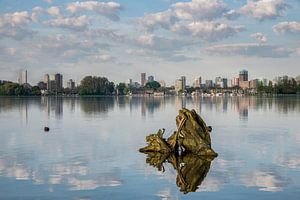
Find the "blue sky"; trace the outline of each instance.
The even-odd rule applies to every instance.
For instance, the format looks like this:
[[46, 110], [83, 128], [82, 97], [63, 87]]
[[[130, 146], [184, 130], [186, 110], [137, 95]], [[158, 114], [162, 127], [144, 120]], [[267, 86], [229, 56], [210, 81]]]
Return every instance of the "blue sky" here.
[[192, 0], [188, 1], [162, 0], [79, 1], [61, 0], [0, 0], [0, 79], [17, 80], [17, 70], [22, 69], [28, 69], [30, 83], [34, 84], [43, 79], [43, 74], [61, 72], [64, 76], [64, 80], [72, 78], [78, 82], [86, 75], [106, 76], [111, 80], [117, 82], [124, 82], [130, 78], [140, 82], [140, 72], [145, 72], [149, 75], [154, 75], [156, 80], [164, 80], [169, 84], [173, 84], [175, 79], [183, 75], [187, 76], [188, 84], [195, 78], [201, 76], [203, 80], [212, 79], [217, 76], [232, 78], [237, 75], [238, 71], [244, 68], [249, 70], [250, 78], [260, 78], [264, 77], [272, 79], [277, 75], [286, 74], [292, 76], [300, 75], [300, 0], [294, 0], [235, 0], [231, 1], [213, 0]]

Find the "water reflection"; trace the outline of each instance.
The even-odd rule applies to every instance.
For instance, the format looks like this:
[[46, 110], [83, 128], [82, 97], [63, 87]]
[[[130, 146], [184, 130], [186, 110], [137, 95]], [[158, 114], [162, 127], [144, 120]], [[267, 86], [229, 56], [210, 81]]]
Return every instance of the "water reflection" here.
[[50, 116], [51, 112], [57, 117], [62, 117], [64, 109], [67, 109], [74, 113], [77, 102], [82, 111], [87, 114], [107, 114], [116, 106], [122, 110], [128, 108], [131, 112], [139, 108], [141, 116], [152, 115], [156, 112], [162, 109], [165, 109], [166, 105], [171, 104], [175, 105], [176, 109], [180, 109], [184, 107], [190, 107], [194, 109], [200, 114], [204, 109], [208, 111], [227, 112], [229, 106], [231, 111], [236, 111], [239, 115], [241, 120], [248, 120], [249, 115], [249, 111], [253, 110], [257, 111], [260, 110], [264, 111], [273, 109], [278, 112], [286, 114], [290, 112], [300, 112], [299, 97], [262, 98], [250, 97], [201, 97], [150, 97], [146, 98], [140, 97], [89, 97], [74, 98], [54, 97], [21, 98], [1, 97], [0, 100], [0, 112], [6, 112], [10, 110], [19, 109], [24, 118], [28, 118], [28, 110], [31, 105], [37, 106]]
[[165, 170], [164, 163], [169, 162], [177, 172], [176, 182], [177, 186], [181, 189], [179, 190], [185, 194], [191, 192], [195, 192], [201, 184], [209, 171], [211, 163], [211, 158], [202, 157], [189, 153], [185, 153], [178, 155], [173, 153], [169, 155], [170, 154], [162, 154], [158, 152], [147, 152], [146, 163], [156, 168], [160, 171], [164, 172]]

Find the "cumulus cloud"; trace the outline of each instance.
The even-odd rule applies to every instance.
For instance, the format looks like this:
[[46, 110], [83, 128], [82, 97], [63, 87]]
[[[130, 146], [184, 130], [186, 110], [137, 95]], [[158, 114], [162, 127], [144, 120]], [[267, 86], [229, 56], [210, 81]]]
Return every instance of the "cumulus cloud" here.
[[177, 18], [181, 19], [190, 20], [201, 20], [214, 19], [220, 17], [228, 10], [226, 4], [219, 0], [209, 0], [211, 1], [203, 0], [193, 0], [190, 2], [179, 2], [172, 5], [172, 7], [173, 11]]
[[234, 20], [240, 17], [240, 13], [239, 13], [236, 11], [232, 9], [233, 10], [230, 10], [222, 15], [224, 16], [224, 17], [229, 20]]
[[7, 37], [18, 40], [24, 39], [26, 37], [34, 35], [34, 31], [30, 30], [27, 25], [31, 20], [30, 16], [27, 11], [22, 11], [24, 12], [7, 13], [1, 16], [0, 17], [0, 38], [3, 37]]
[[237, 44], [228, 44], [212, 46], [205, 49], [206, 53], [212, 55], [233, 56], [238, 55], [245, 56], [266, 57], [271, 57], [276, 58], [283, 57], [287, 57], [294, 53], [294, 50], [290, 49], [288, 49], [276, 46], [262, 44], [252, 43], [239, 43]]
[[257, 20], [262, 21], [268, 19], [274, 19], [278, 17], [283, 16], [285, 15], [287, 10], [290, 6], [286, 4], [284, 0], [248, 0], [247, 4], [240, 9], [240, 12], [245, 15], [249, 16]]
[[87, 28], [90, 23], [90, 18], [84, 15], [78, 17], [62, 18], [52, 19], [44, 22], [44, 24], [48, 25], [49, 26], [55, 27], [68, 29], [78, 31], [83, 31]]
[[254, 38], [260, 42], [261, 43], [266, 43], [267, 42], [267, 38], [263, 33], [257, 32], [250, 35], [250, 36]]
[[272, 27], [274, 32], [279, 33], [283, 33], [287, 32], [292, 33], [300, 33], [300, 23], [295, 21], [291, 21], [293, 22], [281, 22], [276, 25], [275, 25]]
[[53, 0], [45, 0], [43, 1], [49, 4], [52, 4], [53, 2]]
[[93, 11], [114, 21], [118, 21], [120, 19], [119, 16], [119, 11], [121, 10], [121, 6], [119, 3], [113, 2], [104, 2], [92, 1], [78, 2], [79, 1], [72, 3], [68, 4], [66, 9], [72, 13], [80, 12], [85, 11]]
[[56, 17], [60, 17], [61, 15], [61, 13], [59, 7], [55, 7], [53, 6], [47, 9], [48, 14], [50, 14], [52, 16]]
[[240, 14], [233, 10], [228, 9], [226, 4], [222, 1], [216, 0], [209, 1], [203, 0], [193, 0], [190, 2], [181, 2], [170, 5], [172, 6], [169, 9], [161, 12], [148, 14], [138, 20], [138, 23], [147, 30], [152, 32], [156, 29], [161, 28], [172, 32], [181, 35], [193, 36], [203, 40], [215, 41], [229, 37], [234, 35], [246, 29], [240, 26], [232, 26], [225, 22], [218, 22], [214, 20], [221, 18], [225, 18], [231, 20], [238, 18]]
[[194, 22], [187, 24], [176, 24], [172, 29], [173, 32], [181, 34], [186, 34], [194, 36], [194, 37], [198, 37], [205, 40], [215, 41], [229, 37], [234, 35], [246, 29], [240, 26], [233, 27], [228, 25], [229, 24], [215, 22], [205, 21], [197, 21], [199, 22]]
[[138, 20], [138, 23], [148, 29], [148, 30], [152, 31], [157, 28], [161, 28], [168, 29], [177, 21], [177, 19], [173, 14], [171, 10], [166, 10], [166, 11], [155, 13], [148, 14]]

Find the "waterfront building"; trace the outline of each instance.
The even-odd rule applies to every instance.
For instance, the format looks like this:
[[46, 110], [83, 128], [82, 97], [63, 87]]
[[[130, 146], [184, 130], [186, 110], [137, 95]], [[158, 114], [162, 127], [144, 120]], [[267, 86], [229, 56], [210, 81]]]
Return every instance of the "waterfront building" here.
[[45, 74], [44, 77], [44, 82], [46, 85], [46, 89], [49, 90], [49, 85], [50, 79], [49, 74]]
[[133, 86], [133, 80], [132, 79], [128, 79], [127, 84], [127, 86], [130, 86], [128, 87]]
[[185, 76], [181, 76], [182, 84], [182, 90], [185, 90], [186, 88], [186, 77]]
[[239, 86], [239, 78], [237, 77], [234, 78], [233, 86]]
[[148, 82], [153, 82], [154, 80], [154, 76], [150, 75], [152, 76], [148, 76]]
[[258, 79], [254, 79], [254, 80], [249, 81], [249, 88], [253, 89], [257, 88], [259, 84], [259, 80]]
[[63, 88], [63, 77], [60, 73], [56, 73], [58, 74], [55, 74], [56, 88], [57, 86], [57, 92], [61, 92]]
[[141, 86], [145, 86], [146, 82], [146, 73], [141, 73]]
[[211, 80], [206, 80], [205, 82], [206, 88], [212, 88], [213, 86], [213, 81]]
[[198, 88], [196, 87], [201, 88], [201, 80], [202, 82], [201, 77], [196, 78], [194, 80], [193, 87]]
[[71, 89], [72, 90], [76, 89], [75, 88], [75, 83], [72, 79], [68, 79], [70, 80], [67, 82], [67, 88]]
[[21, 85], [29, 83], [27, 81], [27, 70], [20, 70], [19, 72], [18, 79], [18, 83]]
[[251, 86], [250, 85], [249, 81], [239, 81], [239, 87], [243, 89], [247, 89]]
[[247, 70], [243, 70], [239, 72], [239, 81], [248, 81], [248, 71]]
[[233, 83], [232, 79], [228, 79], [227, 82], [227, 86], [228, 88], [232, 88], [233, 87]]
[[183, 91], [183, 83], [182, 79], [177, 79], [175, 82], [175, 90], [177, 94], [179, 91]]

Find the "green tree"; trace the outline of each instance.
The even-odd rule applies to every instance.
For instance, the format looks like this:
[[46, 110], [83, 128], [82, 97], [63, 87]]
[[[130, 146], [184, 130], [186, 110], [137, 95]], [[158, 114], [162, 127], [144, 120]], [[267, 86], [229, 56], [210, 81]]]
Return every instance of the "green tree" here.
[[147, 82], [145, 86], [145, 88], [157, 90], [158, 89], [161, 87], [160, 83], [156, 81], [150, 81], [152, 82]]
[[114, 83], [109, 81], [106, 77], [99, 77], [93, 76], [95, 77], [89, 76], [85, 76], [87, 77], [84, 77], [79, 88], [79, 94], [84, 95], [111, 95], [114, 91]]
[[116, 88], [117, 88], [117, 90], [119, 95], [123, 95], [127, 94], [129, 90], [125, 83], [119, 83]]

